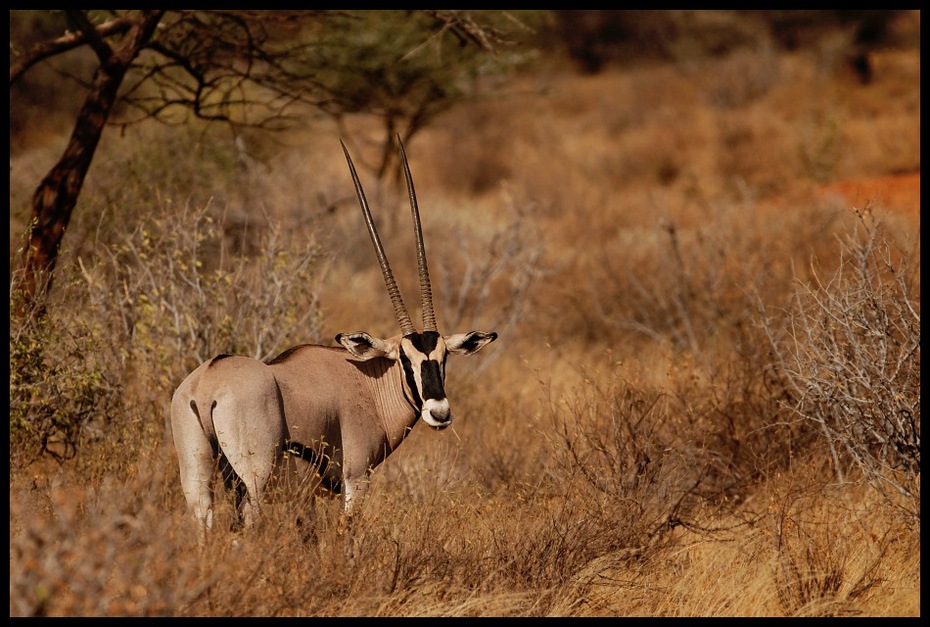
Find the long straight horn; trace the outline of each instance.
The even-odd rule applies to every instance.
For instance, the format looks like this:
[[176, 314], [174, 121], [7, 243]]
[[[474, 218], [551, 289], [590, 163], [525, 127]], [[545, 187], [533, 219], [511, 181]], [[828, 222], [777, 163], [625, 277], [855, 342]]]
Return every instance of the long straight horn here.
[[380, 239], [376, 230], [366, 198], [355, 168], [344, 142], [339, 139], [345, 154], [365, 221], [382, 270], [386, 287], [403, 334], [407, 335], [416, 331], [404, 305], [403, 300], [396, 282], [394, 278]]
[[421, 306], [424, 331], [438, 331], [434, 312], [431, 291], [431, 287], [419, 214], [415, 192], [406, 154], [400, 135], [398, 134], [399, 149], [406, 180], [415, 231], [421, 295]]

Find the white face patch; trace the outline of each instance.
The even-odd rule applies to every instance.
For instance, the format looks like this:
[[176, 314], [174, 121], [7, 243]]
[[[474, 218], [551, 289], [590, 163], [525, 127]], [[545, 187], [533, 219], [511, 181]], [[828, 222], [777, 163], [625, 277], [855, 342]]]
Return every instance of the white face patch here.
[[448, 399], [444, 398], [440, 400], [434, 399], [427, 399], [424, 403], [421, 415], [422, 419], [430, 426], [437, 429], [442, 429], [451, 424], [451, 411]]

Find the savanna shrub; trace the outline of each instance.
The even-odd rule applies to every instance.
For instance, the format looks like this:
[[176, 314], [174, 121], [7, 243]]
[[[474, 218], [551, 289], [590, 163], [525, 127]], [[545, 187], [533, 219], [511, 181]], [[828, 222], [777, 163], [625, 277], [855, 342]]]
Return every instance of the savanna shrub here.
[[[41, 306], [45, 313], [12, 321], [10, 338], [11, 458], [29, 460], [47, 454], [62, 458], [74, 456], [89, 430], [113, 441], [149, 437], [163, 430], [168, 401], [176, 384], [201, 362], [220, 353], [239, 353], [267, 359], [294, 343], [318, 341], [321, 319], [315, 283], [323, 254], [312, 241], [267, 220], [245, 235], [237, 230], [235, 238], [249, 237], [250, 246], [234, 245], [225, 216], [206, 204], [196, 208], [164, 201], [137, 220], [132, 231], [113, 234], [116, 244], [96, 243], [88, 263], [63, 250], [57, 267], [55, 288]], [[11, 276], [11, 309], [15, 293], [15, 272]]]
[[[134, 357], [145, 364], [140, 370], [155, 378], [158, 385], [175, 386], [188, 371], [219, 353], [244, 354], [266, 360], [289, 346], [296, 334], [301, 341], [316, 341], [321, 320], [315, 279], [322, 255], [318, 246], [292, 232], [286, 232], [272, 219], [252, 226], [253, 232], [244, 236], [237, 227], [234, 233], [224, 214], [212, 210], [209, 204], [199, 207], [165, 204], [107, 251], [108, 258], [101, 261], [101, 267], [108, 276], [107, 282], [123, 287], [117, 299], [97, 299], [125, 332]], [[241, 244], [243, 236], [250, 240], [248, 247]]]
[[120, 403], [121, 379], [117, 360], [105, 344], [104, 330], [101, 326], [77, 319], [65, 311], [52, 310], [47, 316], [11, 317], [10, 343], [10, 465], [26, 464], [46, 454], [63, 461], [75, 455], [82, 437], [96, 417], [115, 414]]
[[919, 525], [920, 505], [920, 349], [919, 244], [908, 248], [896, 243], [888, 231], [867, 211], [857, 211], [858, 225], [841, 240], [841, 264], [827, 281], [814, 274], [810, 282], [799, 282], [792, 303], [784, 314], [784, 333], [777, 332], [769, 320], [766, 325], [777, 361], [793, 395], [792, 410], [820, 432], [832, 451], [839, 481], [846, 479], [845, 467], [857, 468], [869, 482]]

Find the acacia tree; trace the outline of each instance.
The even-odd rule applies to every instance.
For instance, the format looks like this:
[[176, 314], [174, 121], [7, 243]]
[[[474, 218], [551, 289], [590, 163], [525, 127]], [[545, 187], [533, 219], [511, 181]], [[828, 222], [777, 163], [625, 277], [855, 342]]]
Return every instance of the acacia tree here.
[[[64, 153], [38, 185], [31, 202], [32, 219], [22, 255], [22, 277], [16, 290], [18, 312], [24, 312], [49, 290], [59, 249], [103, 131], [108, 124], [129, 125], [144, 119], [181, 124], [190, 113], [198, 118], [272, 130], [286, 128], [306, 106], [341, 120], [346, 113], [372, 112], [384, 119], [385, 147], [396, 132], [408, 139], [436, 115], [464, 97], [463, 79], [477, 77], [487, 63], [505, 66], [509, 60], [496, 54], [505, 32], [493, 24], [501, 17], [489, 11], [476, 16], [460, 11], [377, 12], [295, 11], [97, 11], [64, 10], [61, 35], [22, 50], [11, 41], [10, 90], [32, 67], [79, 48], [90, 48], [98, 61]], [[432, 54], [449, 39], [457, 44], [443, 55]], [[379, 174], [385, 170], [391, 150], [384, 149]]]

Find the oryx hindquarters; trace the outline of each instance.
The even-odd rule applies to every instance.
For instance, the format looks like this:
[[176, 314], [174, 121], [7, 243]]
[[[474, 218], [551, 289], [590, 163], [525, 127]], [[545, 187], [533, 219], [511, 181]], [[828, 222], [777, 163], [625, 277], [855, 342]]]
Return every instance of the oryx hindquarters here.
[[254, 521], [273, 471], [280, 462], [285, 433], [283, 410], [276, 381], [268, 366], [257, 360], [240, 356], [219, 356], [201, 365], [189, 375], [177, 390], [172, 400], [172, 431], [178, 458], [182, 488], [189, 506], [204, 528], [210, 529], [213, 519], [213, 478], [218, 466], [226, 488], [235, 490], [237, 514], [241, 523], [248, 525]]

